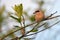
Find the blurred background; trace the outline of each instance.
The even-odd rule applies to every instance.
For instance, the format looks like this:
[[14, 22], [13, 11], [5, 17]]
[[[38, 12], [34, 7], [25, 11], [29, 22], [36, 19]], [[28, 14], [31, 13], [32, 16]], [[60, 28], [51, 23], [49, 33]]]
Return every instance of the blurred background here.
[[[16, 27], [13, 27], [20, 24], [15, 20], [10, 17], [9, 18], [9, 13], [13, 15], [15, 12], [13, 9], [14, 6], [22, 3], [23, 4], [23, 8], [24, 14], [26, 21], [25, 25], [26, 23], [26, 25], [31, 23], [34, 22], [34, 18], [30, 18], [33, 17], [34, 13], [33, 15], [34, 10], [35, 12], [36, 10], [42, 8], [40, 9], [44, 10], [45, 17], [46, 17], [55, 12], [56, 11], [58, 12], [53, 16], [60, 15], [60, 0], [0, 0], [0, 37], [4, 36], [4, 35], [13, 31], [12, 29]], [[51, 28], [42, 32], [39, 33], [33, 36], [27, 37], [29, 38], [33, 38], [29, 40], [60, 40], [60, 23], [59, 23], [57, 24]], [[60, 21], [60, 18], [56, 18], [48, 21], [44, 21], [48, 24], [46, 25], [49, 26], [58, 21], [59, 19]], [[18, 32], [20, 31], [17, 32], [13, 34], [9, 37], [9, 35], [6, 39], [5, 37], [5, 40], [11, 40], [9, 39], [16, 37], [14, 36], [18, 36], [18, 38], [21, 33]], [[25, 29], [28, 29], [25, 31], [28, 31], [32, 28], [30, 27]], [[38, 30], [40, 30], [39, 28]], [[22, 38], [22, 40], [23, 40], [23, 39]]]

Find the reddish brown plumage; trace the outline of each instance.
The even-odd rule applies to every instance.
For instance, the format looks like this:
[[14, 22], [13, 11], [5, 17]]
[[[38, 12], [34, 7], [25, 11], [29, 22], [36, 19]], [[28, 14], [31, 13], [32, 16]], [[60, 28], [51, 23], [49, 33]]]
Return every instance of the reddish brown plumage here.
[[34, 15], [35, 13], [35, 20], [38, 22], [44, 19], [44, 15], [43, 11], [39, 10], [35, 11]]

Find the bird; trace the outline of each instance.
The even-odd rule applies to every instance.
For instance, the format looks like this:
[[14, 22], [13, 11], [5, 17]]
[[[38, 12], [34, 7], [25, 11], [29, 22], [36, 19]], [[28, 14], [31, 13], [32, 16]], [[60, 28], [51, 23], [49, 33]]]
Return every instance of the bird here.
[[44, 17], [44, 12], [41, 10], [37, 10], [32, 14], [36, 14], [33, 16], [35, 17], [35, 21], [38, 22], [42, 21], [43, 20], [45, 16]]

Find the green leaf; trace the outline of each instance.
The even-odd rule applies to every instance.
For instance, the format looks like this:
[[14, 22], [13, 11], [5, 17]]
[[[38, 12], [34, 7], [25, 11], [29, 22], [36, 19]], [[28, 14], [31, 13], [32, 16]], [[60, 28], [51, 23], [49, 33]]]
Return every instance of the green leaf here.
[[20, 15], [22, 16], [23, 11], [23, 7], [21, 3], [19, 7], [20, 7]]
[[10, 17], [16, 20], [20, 23], [21, 22], [21, 18], [17, 18], [11, 15], [10, 16]]
[[40, 4], [41, 7], [44, 3], [44, 1], [42, 1], [38, 4]]
[[22, 27], [17, 26], [13, 26], [16, 28], [13, 30], [16, 30]]
[[35, 21], [35, 18], [33, 14], [30, 18], [30, 19], [32, 22]]
[[20, 27], [18, 26], [13, 26], [16, 27]]
[[24, 40], [31, 40], [28, 38], [24, 38]]
[[21, 18], [20, 19], [19, 17], [18, 22], [22, 23], [20, 22], [22, 21]]
[[25, 10], [24, 13], [27, 17], [28, 15], [26, 11]]
[[11, 14], [10, 17], [16, 20], [17, 20], [19, 19], [13, 16]]
[[22, 16], [23, 10], [23, 5], [21, 3], [20, 5], [16, 5], [12, 8], [16, 11], [16, 15], [20, 18]]
[[35, 29], [30, 32], [37, 32], [39, 30]]
[[2, 23], [4, 19], [1, 14], [0, 16], [0, 23]]
[[48, 28], [49, 24], [46, 22], [44, 26], [44, 28]]
[[3, 5], [0, 9], [0, 15], [2, 15], [5, 10], [5, 5]]

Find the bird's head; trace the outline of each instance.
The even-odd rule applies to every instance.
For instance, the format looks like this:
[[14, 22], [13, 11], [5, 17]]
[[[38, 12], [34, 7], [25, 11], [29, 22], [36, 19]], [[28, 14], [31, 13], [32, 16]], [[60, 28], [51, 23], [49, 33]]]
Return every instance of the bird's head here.
[[40, 10], [37, 10], [32, 14], [37, 14], [35, 13], [40, 12]]

